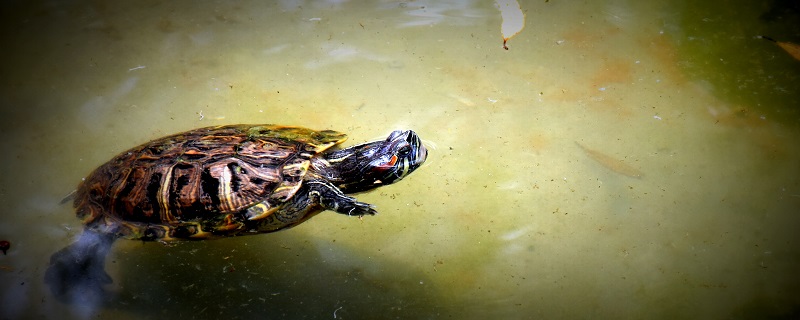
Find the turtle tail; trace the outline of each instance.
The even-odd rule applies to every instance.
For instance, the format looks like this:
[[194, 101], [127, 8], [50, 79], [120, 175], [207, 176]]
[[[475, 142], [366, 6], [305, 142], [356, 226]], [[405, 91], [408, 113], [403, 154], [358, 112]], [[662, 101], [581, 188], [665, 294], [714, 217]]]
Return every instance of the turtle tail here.
[[56, 298], [66, 303], [95, 304], [107, 298], [103, 286], [112, 282], [111, 277], [104, 271], [105, 259], [113, 243], [118, 236], [113, 233], [99, 233], [86, 228], [77, 241], [53, 254], [50, 258], [50, 264], [45, 273], [45, 281]]

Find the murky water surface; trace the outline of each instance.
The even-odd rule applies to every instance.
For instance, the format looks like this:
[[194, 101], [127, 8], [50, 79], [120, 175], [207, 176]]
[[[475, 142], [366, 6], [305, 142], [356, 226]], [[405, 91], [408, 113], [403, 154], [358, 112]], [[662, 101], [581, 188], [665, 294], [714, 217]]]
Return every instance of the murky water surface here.
[[[526, 27], [502, 48], [501, 15], [491, 1], [285, 1], [272, 2], [152, 1], [126, 3], [97, 1], [3, 3], [3, 65], [0, 69], [0, 155], [0, 239], [12, 243], [7, 255], [0, 255], [0, 319], [65, 317], [101, 319], [194, 318], [474, 319], [557, 318], [790, 318], [800, 316], [800, 250], [796, 234], [800, 224], [800, 113], [798, 109], [800, 62], [777, 44], [757, 37], [764, 34], [784, 43], [800, 43], [800, 9], [790, 1], [710, 1], [522, 1]], [[377, 139], [396, 129], [414, 129], [430, 148], [427, 164], [402, 182], [357, 197], [378, 207], [380, 214], [360, 220], [326, 212], [291, 230], [278, 233], [165, 246], [155, 243], [117, 241], [106, 263], [113, 280], [105, 303], [72, 305], [53, 298], [42, 278], [51, 254], [73, 241], [82, 229], [70, 206], [58, 204], [93, 168], [132, 146], [164, 135], [197, 127], [235, 123], [279, 123], [348, 132], [351, 144]]]

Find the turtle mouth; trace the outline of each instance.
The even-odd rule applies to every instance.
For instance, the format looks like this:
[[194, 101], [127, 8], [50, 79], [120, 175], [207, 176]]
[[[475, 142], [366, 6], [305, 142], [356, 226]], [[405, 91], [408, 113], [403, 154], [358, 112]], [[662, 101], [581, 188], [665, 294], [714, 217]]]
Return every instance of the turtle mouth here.
[[416, 165], [420, 165], [426, 161], [427, 157], [427, 149], [424, 147], [425, 146], [420, 144], [418, 151], [418, 156], [416, 160]]

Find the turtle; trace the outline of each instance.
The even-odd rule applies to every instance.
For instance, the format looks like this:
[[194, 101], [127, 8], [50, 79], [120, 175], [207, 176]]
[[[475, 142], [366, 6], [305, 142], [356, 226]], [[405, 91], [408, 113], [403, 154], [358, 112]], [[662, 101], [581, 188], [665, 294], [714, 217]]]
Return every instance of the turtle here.
[[326, 210], [349, 216], [360, 217], [377, 214], [374, 205], [360, 202], [347, 194], [364, 192], [399, 181], [421, 166], [427, 158], [427, 151], [416, 132], [409, 130], [392, 131], [386, 139], [365, 143], [342, 149], [336, 147], [348, 139], [346, 134], [331, 130], [314, 130], [302, 127], [265, 124], [240, 124], [200, 128], [156, 139], [121, 153], [93, 171], [64, 202], [72, 200], [76, 215], [84, 225], [83, 232], [74, 243], [52, 255], [44, 279], [56, 297], [65, 298], [82, 296], [92, 292], [102, 293], [104, 285], [112, 281], [104, 269], [105, 258], [115, 240], [126, 239], [168, 243], [179, 240], [201, 240], [268, 233], [291, 228]]

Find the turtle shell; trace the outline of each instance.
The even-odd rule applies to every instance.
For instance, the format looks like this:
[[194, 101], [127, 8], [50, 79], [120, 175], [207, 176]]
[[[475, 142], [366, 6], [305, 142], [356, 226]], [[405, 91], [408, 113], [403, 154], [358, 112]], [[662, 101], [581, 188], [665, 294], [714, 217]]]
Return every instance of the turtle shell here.
[[[151, 141], [122, 153], [93, 171], [77, 188], [74, 203], [76, 213], [90, 229], [107, 233], [115, 233], [126, 238], [147, 238], [146, 232], [153, 226], [176, 227], [188, 222], [212, 222], [218, 225], [222, 219], [230, 219], [231, 215], [267, 200], [278, 204], [291, 198], [299, 188], [310, 164], [310, 159], [329, 148], [346, 140], [346, 134], [328, 130], [319, 131], [298, 127], [267, 125], [229, 125], [202, 128], [172, 135]], [[165, 235], [156, 235], [152, 238], [163, 238]]]

